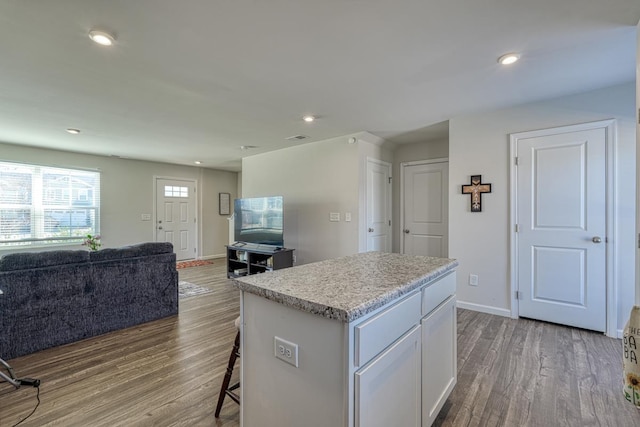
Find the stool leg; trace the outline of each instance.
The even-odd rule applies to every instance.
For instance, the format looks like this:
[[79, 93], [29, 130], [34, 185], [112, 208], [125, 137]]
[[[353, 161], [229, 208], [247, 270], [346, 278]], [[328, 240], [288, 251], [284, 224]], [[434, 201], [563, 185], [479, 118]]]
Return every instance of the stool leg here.
[[230, 382], [234, 366], [239, 353], [240, 335], [239, 330], [236, 335], [233, 348], [231, 353], [226, 371], [220, 391], [216, 409], [215, 413], [215, 417], [218, 418]]

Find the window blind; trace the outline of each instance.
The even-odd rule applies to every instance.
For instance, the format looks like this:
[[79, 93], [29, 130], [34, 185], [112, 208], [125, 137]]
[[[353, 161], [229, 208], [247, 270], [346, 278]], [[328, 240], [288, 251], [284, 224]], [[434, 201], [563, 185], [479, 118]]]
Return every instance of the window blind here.
[[57, 244], [79, 242], [88, 234], [99, 234], [100, 202], [100, 172], [5, 162], [0, 162], [0, 247]]

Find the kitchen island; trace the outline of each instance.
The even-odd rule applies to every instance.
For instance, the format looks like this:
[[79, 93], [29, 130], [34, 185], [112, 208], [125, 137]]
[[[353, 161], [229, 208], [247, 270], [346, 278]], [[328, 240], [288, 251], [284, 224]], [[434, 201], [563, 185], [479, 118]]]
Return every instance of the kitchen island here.
[[449, 259], [369, 252], [252, 276], [236, 278], [233, 282], [241, 291], [241, 425], [246, 427], [319, 426], [430, 426], [456, 383], [456, 361], [455, 260]]

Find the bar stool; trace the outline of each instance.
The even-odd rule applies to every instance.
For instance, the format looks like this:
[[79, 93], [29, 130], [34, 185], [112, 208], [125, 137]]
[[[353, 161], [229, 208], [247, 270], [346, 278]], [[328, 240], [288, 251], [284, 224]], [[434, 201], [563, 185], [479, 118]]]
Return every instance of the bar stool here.
[[215, 418], [219, 418], [220, 411], [224, 401], [225, 396], [229, 396], [234, 401], [240, 405], [240, 396], [233, 391], [240, 387], [239, 382], [229, 386], [235, 363], [237, 358], [240, 357], [239, 347], [240, 343], [240, 317], [238, 317], [234, 323], [237, 329], [237, 332], [232, 350], [229, 359], [226, 371], [220, 391], [216, 409], [215, 412]]

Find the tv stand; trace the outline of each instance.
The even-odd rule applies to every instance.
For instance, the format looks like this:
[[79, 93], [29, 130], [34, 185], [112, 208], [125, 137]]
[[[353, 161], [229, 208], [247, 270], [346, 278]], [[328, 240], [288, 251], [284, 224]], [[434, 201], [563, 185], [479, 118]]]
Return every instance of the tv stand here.
[[293, 249], [240, 242], [237, 242], [232, 245], [227, 245], [227, 277], [231, 278], [267, 272], [293, 266]]

